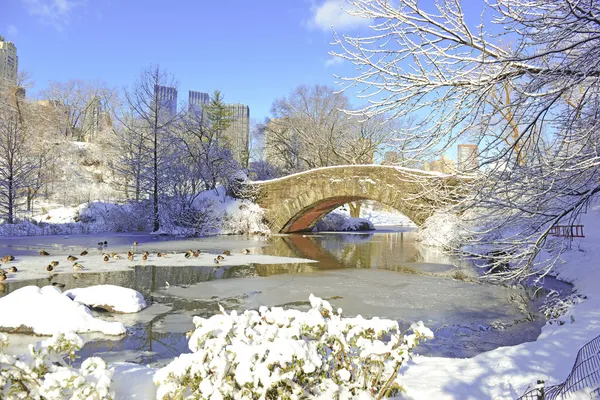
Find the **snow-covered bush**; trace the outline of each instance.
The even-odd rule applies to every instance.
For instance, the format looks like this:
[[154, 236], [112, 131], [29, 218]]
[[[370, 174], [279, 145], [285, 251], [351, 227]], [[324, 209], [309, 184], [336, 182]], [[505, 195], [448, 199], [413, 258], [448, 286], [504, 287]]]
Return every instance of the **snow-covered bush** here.
[[328, 302], [310, 295], [311, 309], [306, 312], [263, 307], [239, 315], [233, 310], [229, 315], [221, 308], [222, 313], [208, 318], [194, 317], [195, 328], [189, 340], [189, 346], [193, 353], [181, 355], [156, 373], [154, 380], [157, 386], [157, 399], [185, 398], [204, 399], [245, 398], [252, 399], [294, 399], [298, 398], [369, 399], [395, 395], [402, 390], [398, 375], [399, 368], [410, 356], [410, 351], [420, 340], [434, 336], [421, 322], [411, 325], [412, 335], [403, 335], [396, 321], [374, 318], [369, 320], [361, 317], [343, 318], [341, 308], [336, 312]]
[[76, 358], [75, 354], [81, 347], [83, 343], [80, 337], [75, 334], [58, 334], [47, 340], [41, 342], [39, 346], [30, 345], [28, 355], [18, 357], [5, 354], [4, 349], [8, 347], [8, 339], [6, 335], [0, 333], [0, 398], [12, 399], [77, 400], [89, 400], [112, 399], [114, 394], [110, 391], [111, 379], [113, 372], [100, 357], [93, 357], [86, 359], [78, 369], [73, 367], [69, 364]]
[[337, 212], [331, 212], [324, 217], [315, 225], [314, 230], [317, 231], [326, 231], [343, 232], [356, 231], [373, 230], [375, 229], [373, 225], [369, 220], [361, 218], [352, 218]]
[[162, 227], [161, 232], [174, 235], [193, 236], [205, 236], [217, 234], [220, 228], [222, 216], [216, 200], [200, 197], [194, 201], [191, 205], [185, 205], [180, 202], [174, 201], [163, 202], [162, 211], [160, 218]]
[[226, 207], [222, 223], [221, 234], [260, 234], [265, 235], [270, 233], [268, 226], [263, 222], [264, 218], [264, 210], [256, 204], [248, 200], [235, 199]]
[[81, 222], [92, 226], [91, 232], [120, 232], [149, 231], [151, 228], [151, 210], [152, 204], [148, 201], [142, 201], [140, 202], [132, 202], [124, 204], [118, 204], [99, 202], [92, 202], [80, 209], [79, 218]]

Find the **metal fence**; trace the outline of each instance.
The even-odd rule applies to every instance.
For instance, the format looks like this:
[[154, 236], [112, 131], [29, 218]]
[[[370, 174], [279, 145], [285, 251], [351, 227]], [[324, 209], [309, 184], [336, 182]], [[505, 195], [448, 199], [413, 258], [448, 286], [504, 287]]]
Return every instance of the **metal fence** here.
[[571, 394], [584, 389], [592, 390], [590, 393], [590, 399], [600, 399], [600, 335], [579, 349], [578, 353], [573, 367], [570, 374], [564, 382], [554, 386], [544, 387], [543, 381], [539, 381], [537, 386], [520, 397], [519, 400], [541, 400], [568, 399]]

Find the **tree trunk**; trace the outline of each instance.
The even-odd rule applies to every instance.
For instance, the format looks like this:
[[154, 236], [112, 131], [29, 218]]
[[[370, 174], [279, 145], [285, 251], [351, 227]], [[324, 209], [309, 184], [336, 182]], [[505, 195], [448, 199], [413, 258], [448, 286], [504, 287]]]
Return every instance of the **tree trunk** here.
[[359, 201], [355, 201], [357, 202], [348, 203], [350, 210], [350, 216], [353, 218], [360, 218], [361, 204], [361, 202]]
[[9, 175], [8, 180], [8, 193], [7, 214], [7, 223], [9, 224], [13, 224], [14, 222], [14, 198], [13, 177]]
[[154, 132], [153, 165], [154, 171], [153, 177], [154, 183], [153, 193], [154, 207], [154, 232], [158, 231], [160, 227], [159, 220], [159, 210], [158, 176], [158, 139], [157, 130], [155, 127]]

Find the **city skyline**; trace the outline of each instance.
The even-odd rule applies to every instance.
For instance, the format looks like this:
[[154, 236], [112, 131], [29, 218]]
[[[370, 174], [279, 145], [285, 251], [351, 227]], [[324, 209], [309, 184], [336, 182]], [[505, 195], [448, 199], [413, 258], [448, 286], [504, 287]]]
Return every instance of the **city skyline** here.
[[[338, 0], [290, 3], [271, 0], [258, 4], [236, 3], [236, 13], [231, 13], [231, 5], [226, 2], [202, 4], [187, 1], [165, 7], [134, 1], [123, 4], [38, 0], [38, 8], [20, 0], [7, 0], [0, 16], [0, 32], [19, 47], [20, 69], [30, 73], [35, 84], [28, 92], [34, 97], [52, 81], [66, 81], [70, 79], [100, 80], [117, 89], [133, 85], [141, 70], [153, 64], [159, 64], [175, 76], [180, 88], [205, 88], [208, 94], [217, 89], [224, 93], [227, 102], [247, 104], [253, 111], [253, 118], [260, 122], [269, 116], [272, 103], [301, 84], [324, 84], [335, 86], [334, 74], [354, 69], [328, 54], [333, 35], [332, 26], [346, 30], [364, 29], [367, 21], [347, 16], [341, 7], [344, 3]], [[197, 24], [198, 15], [202, 15], [203, 24]], [[188, 26], [194, 26], [193, 32], [188, 31]]]

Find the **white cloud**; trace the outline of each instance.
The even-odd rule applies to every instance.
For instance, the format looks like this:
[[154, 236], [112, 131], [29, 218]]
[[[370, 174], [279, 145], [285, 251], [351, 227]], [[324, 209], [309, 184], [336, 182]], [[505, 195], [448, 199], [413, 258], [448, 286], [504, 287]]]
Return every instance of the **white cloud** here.
[[341, 62], [342, 64], [344, 59], [340, 57], [334, 56], [331, 57], [325, 61], [325, 66], [326, 68], [341, 64]]
[[18, 32], [17, 27], [11, 24], [7, 26], [6, 32], [9, 37], [13, 37], [17, 36]]
[[77, 7], [84, 5], [84, 1], [66, 0], [23, 0], [29, 14], [33, 16], [36, 16], [44, 23], [52, 26], [58, 30], [62, 30], [63, 26], [68, 24], [72, 10]]
[[362, 18], [348, 14], [346, 10], [349, 10], [353, 7], [345, 0], [325, 0], [321, 5], [317, 6], [316, 5], [311, 8], [311, 18], [309, 22], [309, 26], [318, 28], [324, 30], [330, 30], [332, 27], [337, 30], [345, 30], [357, 28], [369, 25], [371, 19]]

